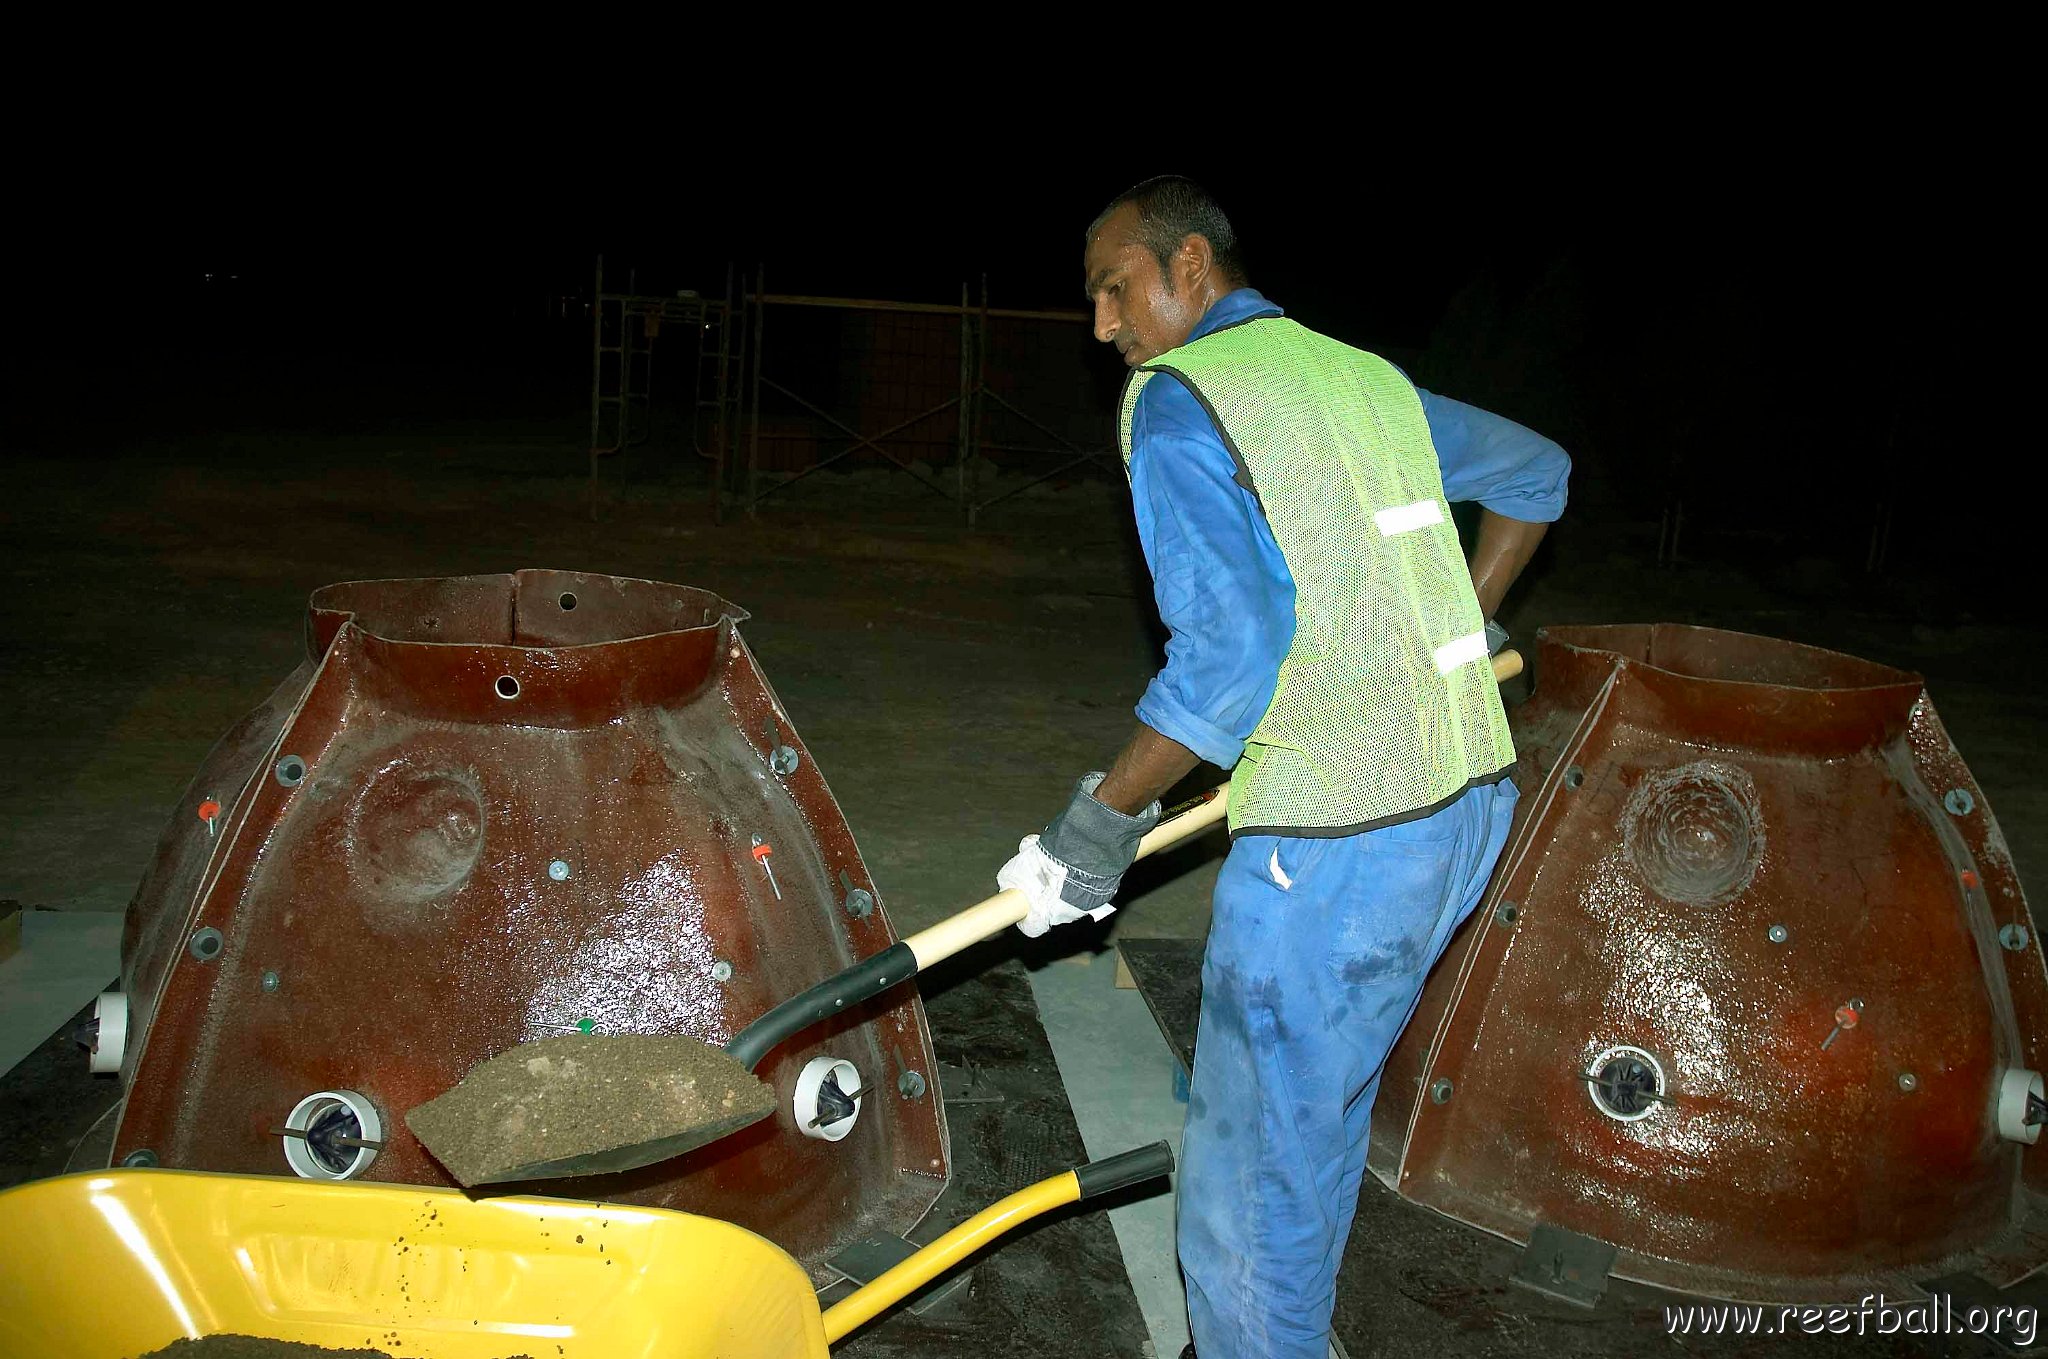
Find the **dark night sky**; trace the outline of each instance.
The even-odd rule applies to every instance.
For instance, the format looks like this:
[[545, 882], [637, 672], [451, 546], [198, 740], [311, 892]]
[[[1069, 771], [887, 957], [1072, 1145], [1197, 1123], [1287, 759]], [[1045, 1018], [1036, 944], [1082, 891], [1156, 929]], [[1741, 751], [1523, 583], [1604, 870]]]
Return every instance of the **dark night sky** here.
[[[1109, 135], [1080, 123], [1001, 131], [989, 116], [942, 104], [897, 121], [819, 105], [782, 130], [758, 105], [723, 106], [732, 134], [713, 146], [692, 139], [688, 101], [641, 125], [629, 152], [605, 159], [603, 132], [510, 126], [482, 106], [455, 125], [351, 124], [283, 135], [256, 110], [138, 132], [117, 149], [30, 148], [24, 180], [35, 185], [28, 250], [16, 249], [12, 379], [50, 391], [76, 381], [78, 342], [98, 338], [105, 363], [229, 368], [301, 353], [404, 376], [439, 354], [475, 357], [530, 326], [548, 294], [587, 287], [593, 255], [637, 269], [642, 288], [719, 290], [727, 261], [765, 263], [770, 290], [944, 300], [986, 272], [995, 305], [1080, 307], [1080, 231], [1107, 197], [1141, 176], [1172, 168], [1207, 181], [1239, 225], [1256, 283], [1310, 324], [1415, 365], [1419, 379], [1554, 432], [1588, 462], [1626, 471], [1676, 458], [1791, 474], [1791, 495], [1865, 494], [1900, 457], [1982, 456], [1953, 416], [1963, 395], [2018, 387], [2020, 352], [2001, 340], [2038, 285], [2019, 182], [1969, 109], [1932, 121], [1905, 104], [1816, 104], [1798, 116], [1747, 114], [1734, 102], [1703, 107], [1682, 127], [1612, 102], [1574, 128], [1493, 112], [1460, 133], [1450, 117], [1260, 126], [1233, 140]], [[232, 294], [202, 284], [206, 272], [238, 274]], [[545, 359], [573, 395], [574, 363]], [[977, 136], [971, 152], [943, 132], [959, 125]]]
[[603, 141], [559, 131], [536, 142], [478, 126], [461, 135], [333, 128], [303, 141], [264, 139], [261, 118], [220, 123], [166, 145], [130, 144], [106, 160], [51, 159], [27, 268], [33, 285], [52, 272], [99, 290], [170, 287], [225, 270], [341, 310], [432, 290], [472, 307], [582, 281], [598, 249], [673, 286], [716, 287], [726, 259], [765, 261], [773, 289], [945, 298], [985, 271], [1000, 303], [1078, 305], [1079, 230], [1107, 196], [1145, 173], [1176, 168], [1209, 182], [1238, 223], [1260, 282], [1297, 308], [1318, 308], [1396, 344], [1421, 344], [1456, 291], [1490, 269], [1514, 286], [1566, 253], [1646, 296], [1746, 279], [1799, 306], [1798, 293], [1893, 292], [1896, 303], [1922, 313], [1953, 283], [1981, 286], [1990, 255], [2018, 240], [1986, 197], [1968, 148], [1928, 130], [1786, 133], [1781, 128], [1708, 127], [1681, 138], [1632, 132], [1620, 110], [1598, 138], [1531, 131], [1521, 143], [1440, 136], [1346, 146], [1342, 129], [1312, 129], [1290, 157], [1252, 140], [1176, 154], [1047, 129], [1041, 137], [991, 141], [973, 155], [869, 125], [852, 136], [763, 136], [715, 150], [642, 138], [614, 162], [593, 154]]
[[[46, 257], [74, 280], [111, 289], [176, 285], [209, 270], [237, 272], [338, 305], [426, 288], [476, 300], [546, 279], [582, 282], [595, 252], [703, 287], [728, 259], [766, 261], [774, 288], [946, 298], [963, 278], [988, 273], [1000, 300], [1031, 305], [1079, 305], [1080, 230], [1106, 197], [1157, 165], [1134, 160], [1135, 170], [950, 171], [879, 185], [858, 168], [643, 182], [638, 193], [608, 193], [544, 170], [438, 181], [396, 174], [385, 181], [284, 176], [266, 183], [198, 171], [192, 183], [169, 173], [155, 198], [174, 207], [131, 216], [118, 204], [71, 217], [45, 237]], [[1749, 266], [1775, 248], [1796, 254], [1832, 245], [1860, 252], [1901, 225], [1857, 221], [1863, 206], [1804, 186], [1740, 206], [1652, 178], [1590, 186], [1512, 166], [1486, 182], [1439, 185], [1422, 176], [1392, 203], [1345, 179], [1197, 164], [1187, 168], [1210, 185], [1237, 221], [1260, 281], [1302, 303], [1310, 293], [1410, 330], [1425, 329], [1450, 295], [1489, 263], [1529, 268], [1572, 246], [1598, 251], [1616, 268], [1648, 265], [1679, 274], [1716, 265], [1702, 254]]]

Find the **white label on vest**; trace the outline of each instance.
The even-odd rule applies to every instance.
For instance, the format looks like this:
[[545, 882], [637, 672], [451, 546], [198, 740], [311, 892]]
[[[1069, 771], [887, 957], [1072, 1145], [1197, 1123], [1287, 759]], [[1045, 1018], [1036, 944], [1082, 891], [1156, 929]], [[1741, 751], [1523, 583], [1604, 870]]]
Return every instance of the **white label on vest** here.
[[1486, 633], [1482, 630], [1437, 647], [1434, 654], [1435, 665], [1440, 675], [1446, 675], [1459, 667], [1485, 657], [1488, 653]]
[[1430, 499], [1403, 506], [1378, 510], [1374, 515], [1374, 521], [1383, 536], [1390, 536], [1442, 523], [1443, 517], [1440, 501]]

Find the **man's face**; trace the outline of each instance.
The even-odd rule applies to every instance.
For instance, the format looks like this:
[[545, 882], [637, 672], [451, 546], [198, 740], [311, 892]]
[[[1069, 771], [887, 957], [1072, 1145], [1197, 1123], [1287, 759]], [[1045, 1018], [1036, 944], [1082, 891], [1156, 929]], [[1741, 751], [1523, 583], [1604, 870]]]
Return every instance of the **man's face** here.
[[[1184, 343], [1201, 315], [1187, 281], [1162, 271], [1155, 255], [1138, 237], [1139, 220], [1136, 205], [1126, 203], [1111, 215], [1088, 244], [1085, 257], [1085, 287], [1094, 309], [1094, 330], [1097, 340], [1115, 344], [1128, 366], [1139, 366]], [[1176, 273], [1186, 272], [1180, 257], [1175, 257]]]

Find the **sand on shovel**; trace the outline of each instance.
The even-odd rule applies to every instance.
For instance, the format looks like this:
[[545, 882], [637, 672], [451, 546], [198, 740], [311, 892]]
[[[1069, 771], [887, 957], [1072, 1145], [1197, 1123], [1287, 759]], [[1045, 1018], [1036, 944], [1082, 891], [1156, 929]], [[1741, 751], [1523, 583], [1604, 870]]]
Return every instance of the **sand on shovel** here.
[[480, 1064], [452, 1089], [406, 1114], [407, 1127], [463, 1186], [630, 1169], [672, 1156], [744, 1127], [773, 1112], [775, 1093], [725, 1052], [694, 1039], [679, 1036], [575, 1034], [523, 1043]]

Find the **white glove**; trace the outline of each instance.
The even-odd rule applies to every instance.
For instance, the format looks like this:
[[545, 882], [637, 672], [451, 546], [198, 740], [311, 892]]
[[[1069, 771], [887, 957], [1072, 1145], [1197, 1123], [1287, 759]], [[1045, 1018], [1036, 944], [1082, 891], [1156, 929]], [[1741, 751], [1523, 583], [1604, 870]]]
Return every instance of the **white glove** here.
[[1030, 912], [1016, 927], [1026, 936], [1036, 938], [1045, 934], [1052, 926], [1072, 923], [1084, 918], [1099, 921], [1115, 911], [1115, 905], [1106, 903], [1091, 910], [1083, 910], [1062, 900], [1070, 870], [1040, 848], [1040, 835], [1032, 834], [1020, 841], [1019, 852], [1000, 869], [997, 876], [998, 889], [1022, 891], [1030, 902]]

